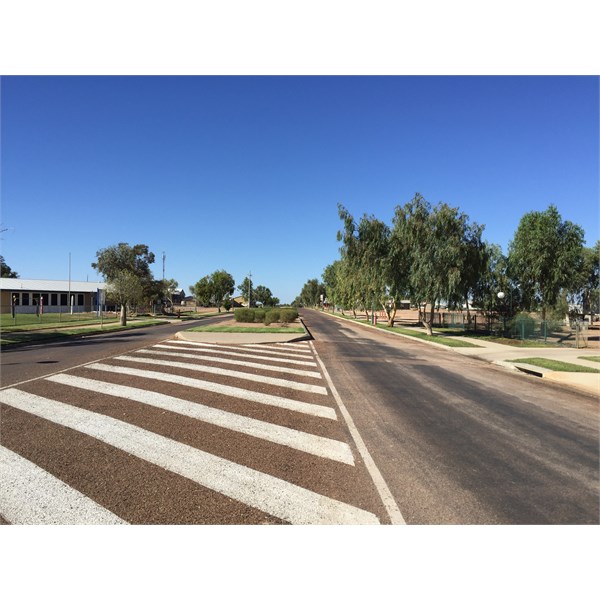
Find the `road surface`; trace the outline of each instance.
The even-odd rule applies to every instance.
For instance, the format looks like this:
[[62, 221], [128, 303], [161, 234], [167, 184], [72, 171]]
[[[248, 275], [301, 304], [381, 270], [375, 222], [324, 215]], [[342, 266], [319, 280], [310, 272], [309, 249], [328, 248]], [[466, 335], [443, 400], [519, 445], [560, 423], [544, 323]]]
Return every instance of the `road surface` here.
[[301, 315], [314, 338], [314, 346], [330, 373], [335, 385], [391, 491], [407, 523], [428, 524], [597, 524], [599, 520], [599, 417], [597, 398], [454, 353], [444, 348], [395, 337], [306, 309]]

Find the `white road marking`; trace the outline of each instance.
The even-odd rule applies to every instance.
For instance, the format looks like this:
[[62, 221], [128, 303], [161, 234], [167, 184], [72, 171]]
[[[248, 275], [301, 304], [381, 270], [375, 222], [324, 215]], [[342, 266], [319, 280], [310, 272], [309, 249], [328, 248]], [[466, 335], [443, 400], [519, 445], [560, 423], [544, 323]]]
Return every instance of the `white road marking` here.
[[173, 383], [254, 402], [278, 407], [314, 416], [337, 420], [337, 416], [334, 409], [326, 406], [311, 404], [274, 395], [251, 391], [231, 386], [150, 370], [144, 370], [99, 363], [93, 363], [85, 368], [114, 373], [129, 375]]
[[[128, 524], [124, 520], [32, 462], [5, 447], [0, 446], [0, 514], [12, 524], [41, 525], [47, 524], [70, 525], [96, 524], [103, 525]], [[15, 390], [8, 392], [2, 392], [2, 396], [8, 393], [22, 393]]]
[[[248, 347], [245, 345], [236, 345], [214, 344], [199, 342], [185, 342], [178, 340], [172, 340], [172, 343], [182, 344], [181, 343], [191, 344], [197, 347], [210, 348], [217, 350], [223, 349], [234, 350], [245, 355], [249, 352], [261, 355], [272, 355], [277, 357], [286, 356], [290, 356], [290, 355], [279, 350], [270, 350], [264, 349], [264, 345], [260, 344], [260, 348]], [[311, 356], [302, 357], [294, 355], [294, 360], [299, 359], [305, 359], [314, 358]], [[314, 360], [304, 360], [307, 362], [314, 364]]]
[[224, 350], [219, 350], [224, 346], [208, 346], [204, 345], [201, 347], [196, 346], [199, 343], [189, 342], [184, 342], [177, 340], [173, 340], [173, 344], [187, 345], [190, 344], [194, 346], [192, 348], [186, 347], [186, 350], [197, 352], [210, 353], [228, 356], [234, 356], [240, 358], [263, 360], [267, 360], [273, 362], [292, 364], [315, 367], [316, 363], [312, 360], [301, 360], [258, 355], [254, 354], [249, 354]]
[[187, 478], [207, 488], [281, 519], [296, 524], [379, 524], [377, 517], [372, 513], [322, 495], [280, 479], [232, 462], [110, 417], [11, 388], [0, 391], [0, 401], [17, 408], [85, 434], [151, 463]]
[[321, 360], [311, 342], [316, 358], [319, 363], [328, 384], [331, 390], [340, 411], [350, 431], [352, 437], [371, 477], [388, 514], [392, 524], [406, 524], [405, 520], [393, 496], [368, 450], [350, 415], [334, 385], [324, 364]]
[[227, 364], [250, 367], [259, 370], [264, 370], [282, 373], [285, 373], [318, 379], [322, 379], [322, 375], [317, 371], [310, 371], [274, 365], [267, 365], [260, 363], [217, 357], [206, 356], [202, 354], [192, 354], [173, 351], [169, 352], [162, 352], [154, 348], [163, 349], [178, 350], [169, 345], [157, 344], [150, 349], [138, 350], [134, 354], [152, 354], [164, 356], [169, 356], [194, 359], [194, 360], [208, 362], [215, 362], [219, 364]]
[[180, 362], [169, 360], [152, 359], [143, 357], [137, 357], [125, 355], [116, 357], [111, 360], [126, 361], [160, 366], [164, 366], [205, 373], [207, 373], [260, 383], [321, 395], [327, 395], [327, 391], [326, 387], [292, 381], [260, 375], [242, 372], [230, 369], [224, 369], [217, 367]]
[[173, 412], [205, 422], [312, 454], [354, 466], [354, 459], [348, 444], [286, 427], [239, 415], [160, 393], [64, 374], [47, 378], [48, 381], [131, 400]]

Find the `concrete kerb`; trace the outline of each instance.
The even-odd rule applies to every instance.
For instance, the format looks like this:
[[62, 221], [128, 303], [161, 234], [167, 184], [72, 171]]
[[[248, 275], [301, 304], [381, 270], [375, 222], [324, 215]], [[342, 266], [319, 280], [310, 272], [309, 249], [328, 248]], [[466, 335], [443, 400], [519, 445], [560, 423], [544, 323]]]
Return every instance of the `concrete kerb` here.
[[[398, 336], [447, 350], [499, 366], [516, 373], [531, 376], [535, 376], [547, 382], [560, 384], [593, 394], [598, 398], [600, 394], [600, 373], [561, 372], [528, 364], [508, 362], [510, 358], [523, 358], [549, 353], [562, 353], [566, 351], [570, 354], [587, 353], [583, 350], [574, 350], [559, 348], [549, 350], [532, 348], [516, 348], [482, 340], [468, 340], [478, 348], [450, 347], [430, 341], [396, 332], [374, 327], [370, 324], [348, 319], [331, 313], [322, 313], [340, 320], [353, 323], [390, 335]], [[574, 364], [585, 364], [581, 359], [562, 354], [551, 358]], [[590, 364], [586, 366], [594, 366]]]

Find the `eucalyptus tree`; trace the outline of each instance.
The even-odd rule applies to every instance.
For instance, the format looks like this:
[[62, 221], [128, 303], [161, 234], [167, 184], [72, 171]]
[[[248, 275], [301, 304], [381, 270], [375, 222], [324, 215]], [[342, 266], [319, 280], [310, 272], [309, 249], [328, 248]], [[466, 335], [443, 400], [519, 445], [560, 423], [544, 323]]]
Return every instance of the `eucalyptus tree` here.
[[126, 243], [120, 243], [100, 250], [96, 252], [97, 261], [91, 265], [97, 271], [102, 274], [109, 285], [112, 296], [121, 306], [121, 312], [120, 321], [122, 325], [126, 324], [127, 307], [139, 302], [146, 297], [151, 297], [155, 292], [156, 284], [150, 269], [150, 264], [154, 263], [155, 257], [146, 244], [139, 244], [132, 246]]
[[594, 247], [584, 247], [583, 250], [582, 266], [573, 290], [572, 295], [576, 303], [581, 305], [583, 316], [589, 313], [591, 314], [600, 312], [600, 241], [596, 241]]
[[192, 286], [190, 286], [190, 290], [199, 304], [205, 306], [216, 306], [221, 313], [221, 306], [229, 305], [229, 300], [235, 289], [235, 283], [232, 275], [224, 270], [217, 270], [211, 274], [207, 275], [202, 278]]
[[189, 287], [191, 293], [194, 297], [197, 303], [201, 306], [210, 306], [213, 296], [213, 287], [209, 275], [203, 277], [193, 285]]
[[509, 246], [509, 271], [518, 284], [527, 308], [532, 309], [541, 308], [542, 320], [546, 319], [546, 311], [556, 304], [562, 291], [569, 291], [576, 287], [579, 273], [583, 265], [583, 253], [584, 233], [581, 227], [569, 221], [563, 221], [556, 207], [552, 203], [546, 211], [531, 211], [522, 217], [514, 237]]
[[[404, 263], [407, 267], [407, 287], [413, 302], [423, 307], [422, 322], [428, 335], [432, 335], [433, 320], [436, 304], [443, 300], [455, 305], [461, 303], [468, 295], [468, 291], [481, 274], [485, 261], [481, 259], [481, 235], [484, 228], [476, 223], [470, 223], [467, 215], [443, 203], [432, 207], [419, 193], [412, 200], [403, 206], [396, 207], [393, 223], [393, 233], [396, 254], [403, 256]], [[429, 304], [429, 313], [425, 310]]]
[[346, 268], [346, 276], [352, 278], [357, 298], [367, 314], [369, 310], [381, 305], [384, 309], [388, 310], [390, 297], [388, 281], [389, 265], [389, 251], [390, 229], [386, 224], [372, 216], [363, 215], [358, 224], [350, 213], [342, 205], [338, 205], [338, 212], [344, 228], [338, 232], [337, 239], [343, 243], [340, 252]]
[[218, 312], [221, 312], [221, 306], [228, 302], [229, 298], [233, 295], [235, 288], [235, 282], [233, 276], [226, 271], [222, 269], [214, 272], [209, 276], [212, 288], [212, 301], [218, 309]]

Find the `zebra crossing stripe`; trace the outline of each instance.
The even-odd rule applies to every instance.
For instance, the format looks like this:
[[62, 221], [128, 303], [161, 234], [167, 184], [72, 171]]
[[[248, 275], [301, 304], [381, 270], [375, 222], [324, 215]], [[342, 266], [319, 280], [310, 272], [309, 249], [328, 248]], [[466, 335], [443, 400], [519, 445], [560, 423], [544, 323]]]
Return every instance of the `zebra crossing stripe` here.
[[286, 427], [239, 415], [160, 393], [64, 374], [47, 377], [48, 381], [131, 400], [173, 412], [205, 422], [315, 455], [348, 464], [354, 465], [354, 458], [348, 444]]
[[127, 524], [127, 522], [35, 464], [5, 447], [0, 446], [0, 512], [6, 520], [13, 524], [42, 525], [46, 524], [71, 525], [95, 524], [102, 525]]
[[259, 375], [204, 365], [200, 365], [169, 360], [152, 359], [148, 358], [123, 355], [122, 356], [112, 357], [111, 360], [127, 361], [160, 366], [164, 366], [219, 375], [271, 385], [316, 394], [327, 395], [327, 390], [325, 387]]
[[268, 349], [276, 351], [280, 351], [280, 353], [289, 352], [293, 352], [305, 354], [312, 355], [311, 349], [307, 348], [295, 348], [288, 345], [282, 344], [271, 345], [259, 344], [243, 344], [243, 347], [252, 348]]
[[113, 373], [129, 375], [173, 383], [254, 402], [273, 406], [318, 417], [337, 420], [337, 415], [333, 408], [290, 399], [274, 395], [246, 390], [242, 388], [181, 376], [155, 371], [138, 369], [98, 363], [93, 363], [84, 368]]
[[296, 375], [318, 379], [322, 379], [322, 375], [317, 371], [309, 371], [274, 365], [267, 365], [260, 363], [217, 357], [206, 356], [201, 354], [193, 354], [182, 352], [161, 352], [160, 349], [174, 349], [171, 345], [158, 344], [149, 349], [136, 350], [134, 354], [152, 354], [164, 356], [170, 356], [178, 358], [190, 358], [198, 361], [211, 362], [215, 362], [219, 364], [225, 364], [250, 367], [259, 370], [263, 370]]
[[199, 347], [193, 342], [181, 342], [177, 340], [173, 340], [172, 343], [177, 344], [193, 345], [193, 347], [186, 347], [186, 350], [203, 353], [215, 354], [249, 359], [266, 360], [273, 362], [315, 367], [317, 366], [315, 362], [311, 360], [301, 360], [258, 355], [254, 354], [249, 354], [225, 350], [219, 350], [224, 346], [207, 346]]
[[187, 478], [207, 488], [293, 524], [378, 524], [378, 518], [372, 513], [306, 489], [275, 477], [235, 463], [119, 420], [39, 396], [14, 388], [0, 390], [0, 401], [32, 414], [83, 433], [162, 468]]

